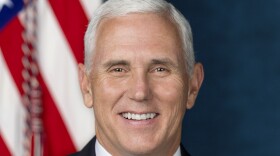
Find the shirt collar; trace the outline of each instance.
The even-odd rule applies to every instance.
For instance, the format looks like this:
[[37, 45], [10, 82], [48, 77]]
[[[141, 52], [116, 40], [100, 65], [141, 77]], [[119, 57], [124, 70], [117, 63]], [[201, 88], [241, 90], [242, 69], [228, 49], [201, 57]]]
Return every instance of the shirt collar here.
[[180, 145], [174, 155], [175, 156], [181, 156], [181, 154]]
[[96, 156], [111, 156], [111, 154], [101, 145], [97, 139], [96, 138], [95, 148]]
[[[111, 154], [100, 144], [98, 140], [96, 140], [95, 148], [96, 156], [111, 156]], [[181, 156], [181, 154], [180, 145], [177, 150], [173, 156]]]

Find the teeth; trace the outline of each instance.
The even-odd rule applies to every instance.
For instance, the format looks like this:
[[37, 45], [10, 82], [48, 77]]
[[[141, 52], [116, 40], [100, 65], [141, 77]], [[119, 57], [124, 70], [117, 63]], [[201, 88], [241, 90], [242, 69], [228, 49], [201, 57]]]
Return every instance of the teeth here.
[[[136, 120], [140, 120], [140, 115], [138, 114], [135, 115]], [[132, 117], [132, 119], [133, 119], [133, 118]]]
[[127, 113], [122, 113], [122, 116], [127, 119], [138, 120], [144, 120], [153, 119], [156, 115], [156, 113], [149, 113], [141, 114]]

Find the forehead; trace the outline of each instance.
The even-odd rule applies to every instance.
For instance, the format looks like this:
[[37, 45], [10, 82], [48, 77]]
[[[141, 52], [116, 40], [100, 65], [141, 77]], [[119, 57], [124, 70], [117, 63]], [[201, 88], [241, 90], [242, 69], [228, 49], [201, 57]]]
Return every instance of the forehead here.
[[158, 35], [167, 36], [176, 39], [178, 39], [179, 36], [177, 28], [173, 22], [168, 18], [165, 16], [168, 16], [164, 14], [152, 13], [131, 13], [126, 15], [114, 17], [110, 17], [102, 19], [99, 24], [97, 30], [96, 36], [97, 40], [104, 39], [104, 37], [109, 37], [113, 35], [119, 35], [115, 33], [119, 33], [121, 34], [125, 32], [127, 35], [140, 34], [144, 37], [145, 36], [146, 36], [150, 37], [152, 34], [157, 33]]
[[154, 52], [157, 51], [164, 51], [181, 55], [182, 51], [181, 39], [175, 24], [161, 14], [151, 13], [144, 13], [142, 14], [137, 13], [133, 14], [129, 14], [124, 16], [108, 18], [103, 19], [100, 23], [97, 30], [96, 37], [95, 55], [114, 55], [114, 51], [120, 51], [125, 49], [138, 52], [142, 50], [142, 51], [149, 50]]

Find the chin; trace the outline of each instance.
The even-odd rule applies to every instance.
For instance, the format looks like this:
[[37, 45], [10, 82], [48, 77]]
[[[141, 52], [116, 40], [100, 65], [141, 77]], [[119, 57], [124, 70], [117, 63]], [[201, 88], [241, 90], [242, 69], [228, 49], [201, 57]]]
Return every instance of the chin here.
[[142, 138], [140, 139], [134, 138], [136, 139], [132, 139], [134, 140], [128, 139], [131, 141], [125, 142], [127, 143], [123, 146], [127, 149], [125, 150], [128, 151], [128, 155], [151, 155], [156, 151], [157, 151], [158, 146], [159, 145], [151, 140], [143, 140]]

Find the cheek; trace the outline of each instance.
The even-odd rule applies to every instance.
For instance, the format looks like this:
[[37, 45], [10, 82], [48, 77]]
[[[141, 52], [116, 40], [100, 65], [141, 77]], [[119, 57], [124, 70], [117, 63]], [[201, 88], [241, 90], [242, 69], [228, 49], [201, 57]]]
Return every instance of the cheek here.
[[101, 75], [93, 81], [92, 85], [94, 106], [99, 107], [100, 105], [104, 109], [110, 108], [111, 109], [117, 101], [122, 95], [125, 89], [125, 84], [124, 80], [120, 80], [116, 81], [116, 80], [110, 77]]
[[179, 106], [186, 101], [187, 97], [187, 93], [186, 95], [185, 92], [187, 87], [183, 81], [182, 79], [178, 78], [174, 77], [176, 78], [172, 78], [156, 81], [155, 80], [153, 84], [154, 91], [158, 98], [164, 103], [169, 103], [167, 104], [171, 106], [169, 107], [176, 106], [174, 105]]
[[92, 85], [93, 95], [92, 94], [93, 100], [93, 107], [95, 115], [96, 123], [96, 127], [102, 131], [113, 131], [114, 127], [113, 125], [115, 121], [115, 116], [118, 115], [115, 110], [116, 106], [116, 105], [121, 97], [122, 97], [124, 88], [122, 90], [123, 85], [121, 83], [117, 83], [113, 80], [108, 77], [102, 77], [102, 75], [92, 81]]
[[169, 122], [174, 122], [179, 123], [185, 112], [188, 97], [186, 93], [187, 87], [185, 83], [183, 83], [183, 80], [179, 78], [171, 78], [154, 84], [154, 93], [157, 98], [159, 107], [162, 111]]

